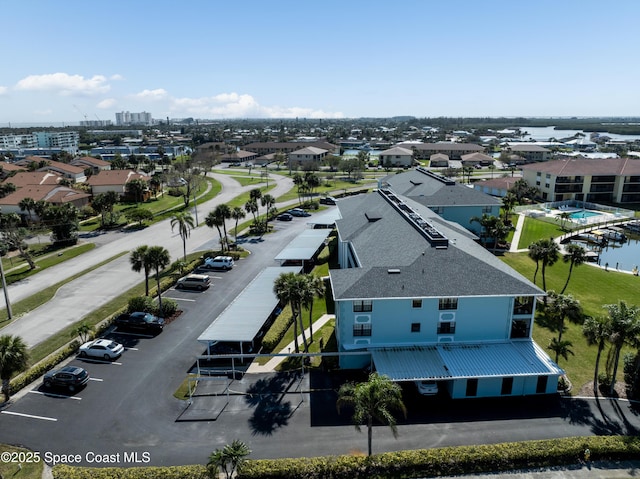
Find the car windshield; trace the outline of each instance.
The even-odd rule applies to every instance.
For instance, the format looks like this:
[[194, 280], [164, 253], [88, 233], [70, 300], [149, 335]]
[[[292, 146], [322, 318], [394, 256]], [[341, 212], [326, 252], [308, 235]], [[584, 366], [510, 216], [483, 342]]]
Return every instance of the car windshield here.
[[118, 345], [116, 344], [118, 343], [112, 342], [107, 345], [108, 348], [114, 350], [112, 349], [116, 349]]

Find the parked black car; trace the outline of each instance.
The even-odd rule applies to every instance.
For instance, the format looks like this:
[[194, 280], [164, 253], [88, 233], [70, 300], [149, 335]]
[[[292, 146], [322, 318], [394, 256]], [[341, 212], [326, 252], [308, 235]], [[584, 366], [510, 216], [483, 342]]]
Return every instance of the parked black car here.
[[45, 387], [49, 388], [56, 387], [62, 387], [67, 388], [70, 392], [74, 392], [86, 384], [89, 380], [89, 374], [85, 369], [73, 366], [66, 366], [58, 370], [53, 370], [49, 371], [45, 374], [43, 382]]
[[280, 213], [276, 218], [277, 220], [282, 221], [292, 221], [293, 217], [290, 213]]
[[157, 333], [162, 331], [165, 323], [164, 319], [145, 312], [134, 312], [132, 313], [125, 313], [118, 316], [114, 322], [118, 327], [122, 327], [140, 330], [152, 333]]
[[336, 205], [336, 199], [330, 196], [326, 196], [328, 197], [324, 197], [320, 198], [319, 202], [320, 204], [329, 205]]

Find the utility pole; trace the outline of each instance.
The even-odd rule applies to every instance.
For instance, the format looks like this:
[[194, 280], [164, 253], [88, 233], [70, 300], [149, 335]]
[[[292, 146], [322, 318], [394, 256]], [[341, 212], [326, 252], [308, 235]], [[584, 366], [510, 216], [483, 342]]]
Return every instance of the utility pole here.
[[2, 256], [0, 253], [0, 274], [2, 286], [4, 294], [8, 318], [10, 320], [12, 320], [12, 313], [11, 304], [9, 299], [4, 268], [2, 262]]

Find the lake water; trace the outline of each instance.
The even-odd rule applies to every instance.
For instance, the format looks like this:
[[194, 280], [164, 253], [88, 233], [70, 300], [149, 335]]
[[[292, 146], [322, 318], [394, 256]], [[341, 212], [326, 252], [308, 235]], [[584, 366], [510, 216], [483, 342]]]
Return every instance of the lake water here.
[[[550, 138], [560, 139], [574, 136], [579, 133], [584, 134], [589, 138], [590, 133], [587, 133], [582, 130], [557, 130], [552, 126], [547, 127], [519, 127], [522, 132], [526, 132], [524, 139], [528, 140], [532, 139], [536, 141], [549, 141]], [[623, 135], [604, 132], [599, 132], [600, 134], [605, 135], [614, 140], [626, 140], [631, 141], [636, 140], [640, 140], [640, 135]]]
[[616, 269], [616, 264], [619, 270], [632, 271], [634, 267], [640, 268], [640, 236], [633, 235], [624, 243], [611, 242], [601, 251], [599, 264], [603, 266], [608, 263], [610, 269]]

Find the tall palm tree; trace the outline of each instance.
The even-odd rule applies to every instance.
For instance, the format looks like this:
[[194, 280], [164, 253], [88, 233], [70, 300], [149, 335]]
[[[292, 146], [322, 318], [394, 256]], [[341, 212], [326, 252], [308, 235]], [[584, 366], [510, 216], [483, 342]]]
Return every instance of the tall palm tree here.
[[[303, 298], [302, 294], [304, 286], [304, 280], [301, 280], [302, 276], [295, 273], [283, 273], [278, 276], [274, 282], [274, 292], [279, 301], [283, 304], [289, 304], [292, 311], [294, 330], [294, 340], [295, 352], [299, 353], [298, 332], [298, 324], [301, 314], [301, 305]], [[303, 328], [302, 332], [305, 351], [307, 350], [307, 343]]]
[[532, 260], [536, 262], [536, 267], [534, 273], [533, 279], [533, 283], [536, 284], [536, 280], [537, 274], [539, 270], [540, 261], [542, 257], [542, 252], [540, 246], [537, 242], [533, 242], [535, 243], [530, 244], [528, 250], [528, 255]]
[[258, 212], [258, 204], [256, 200], [254, 199], [250, 199], [245, 203], [244, 207], [245, 211], [252, 214], [254, 223], [256, 222], [256, 215]]
[[587, 261], [586, 249], [579, 245], [575, 244], [568, 244], [565, 249], [566, 253], [563, 257], [563, 262], [570, 263], [570, 266], [567, 279], [563, 288], [559, 294], [563, 294], [567, 287], [569, 283], [572, 273], [573, 268], [581, 265]]
[[545, 309], [545, 314], [551, 321], [558, 330], [558, 342], [562, 342], [562, 336], [565, 329], [564, 325], [565, 319], [569, 319], [572, 323], [578, 323], [582, 322], [583, 316], [582, 309], [580, 303], [570, 295], [559, 294], [554, 291], [549, 291], [548, 297], [551, 301]]
[[266, 207], [265, 225], [266, 225], [268, 230], [268, 228], [269, 212], [274, 205], [276, 200], [273, 196], [269, 194], [266, 194], [262, 196], [261, 201], [262, 206]]
[[630, 342], [636, 339], [640, 333], [640, 308], [634, 305], [628, 306], [625, 301], [621, 300], [616, 304], [605, 305], [604, 307], [608, 312], [610, 320], [610, 334], [609, 339], [612, 344], [612, 348], [608, 362], [612, 371], [611, 375], [610, 394], [613, 395], [615, 388], [615, 384], [620, 354], [621, 350], [625, 343]]
[[497, 217], [485, 213], [480, 217], [474, 216], [470, 218], [470, 223], [478, 222], [481, 228], [480, 231], [480, 236], [481, 242], [485, 247], [491, 230], [494, 226], [497, 220]]
[[159, 307], [159, 316], [163, 315], [160, 279], [160, 272], [170, 264], [170, 255], [168, 250], [161, 246], [152, 246], [147, 249], [145, 256], [145, 259], [150, 268], [154, 270], [157, 284], [157, 288]]
[[[537, 241], [539, 249], [540, 259], [542, 266], [541, 270], [543, 286], [543, 290], [547, 292], [546, 283], [546, 270], [547, 266], [551, 266], [556, 263], [559, 258], [559, 248], [558, 244], [554, 242], [552, 238], [544, 239]], [[547, 301], [547, 299], [545, 295], [545, 305]]]
[[251, 190], [250, 189], [249, 196], [250, 200], [254, 200], [255, 201], [257, 206], [258, 203], [261, 199], [263, 195], [261, 190], [259, 188], [255, 188]]
[[29, 217], [29, 221], [32, 221], [32, 214], [31, 214], [35, 207], [35, 203], [36, 203], [34, 199], [29, 197], [28, 197], [21, 199], [18, 205], [21, 211], [27, 211]]
[[224, 204], [217, 205], [214, 211], [217, 216], [221, 218], [222, 222], [222, 225], [224, 233], [225, 243], [228, 245], [226, 225], [226, 220], [231, 219], [232, 215], [232, 210], [228, 205], [223, 203]]
[[401, 411], [406, 417], [406, 408], [402, 400], [402, 391], [399, 385], [387, 377], [374, 372], [370, 374], [368, 381], [361, 383], [347, 383], [341, 386], [338, 393], [337, 407], [339, 413], [343, 406], [350, 406], [354, 408], [353, 420], [358, 431], [363, 424], [367, 426], [368, 438], [368, 455], [372, 455], [372, 437], [374, 420], [387, 424], [391, 428], [394, 438], [398, 436], [395, 418], [393, 414], [393, 410]]
[[325, 284], [321, 277], [311, 274], [305, 275], [306, 284], [302, 291], [303, 297], [303, 304], [308, 308], [309, 314], [310, 341], [313, 342], [313, 305], [315, 298], [320, 298], [324, 296], [325, 292]]
[[234, 231], [235, 242], [237, 243], [238, 236], [238, 230], [237, 232], [238, 224], [239, 220], [244, 218], [247, 216], [246, 215], [243, 209], [237, 206], [232, 209], [231, 214], [231, 218], [235, 220], [235, 224]]
[[235, 473], [240, 471], [247, 455], [252, 452], [245, 443], [236, 439], [230, 444], [225, 445], [222, 449], [217, 449], [210, 455], [207, 467], [211, 477], [219, 477], [218, 472], [223, 469], [226, 479], [234, 477]]
[[28, 348], [25, 342], [18, 336], [4, 335], [0, 337], [0, 378], [2, 382], [2, 392], [4, 395], [5, 402], [9, 401], [11, 392], [10, 383], [11, 377], [15, 374], [23, 371], [27, 369], [29, 356], [28, 353]]
[[496, 217], [496, 220], [491, 227], [489, 233], [494, 240], [493, 247], [493, 253], [496, 254], [497, 247], [500, 242], [506, 239], [511, 229], [502, 219]]
[[211, 210], [208, 214], [205, 219], [205, 224], [210, 228], [216, 228], [219, 234], [220, 238], [221, 251], [224, 252], [225, 250], [225, 244], [223, 234], [221, 228], [224, 224], [224, 219], [218, 215], [217, 215], [215, 210]]
[[594, 396], [598, 394], [598, 379], [599, 365], [601, 354], [604, 349], [607, 340], [611, 334], [610, 327], [610, 318], [603, 316], [598, 317], [587, 317], [583, 324], [582, 331], [589, 345], [597, 345], [597, 354], [595, 362], [593, 385]]
[[145, 296], [149, 296], [149, 280], [150, 266], [147, 261], [146, 254], [149, 247], [145, 245], [141, 245], [130, 253], [130, 262], [132, 270], [136, 272], [144, 271], [145, 279]]
[[177, 212], [172, 218], [170, 223], [172, 231], [173, 232], [174, 227], [177, 227], [179, 233], [182, 239], [183, 243], [183, 258], [186, 263], [186, 240], [190, 235], [190, 231], [196, 226], [195, 221], [192, 215], [186, 212]]

